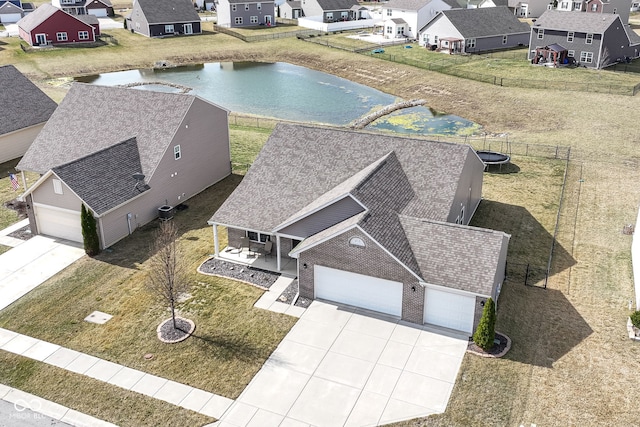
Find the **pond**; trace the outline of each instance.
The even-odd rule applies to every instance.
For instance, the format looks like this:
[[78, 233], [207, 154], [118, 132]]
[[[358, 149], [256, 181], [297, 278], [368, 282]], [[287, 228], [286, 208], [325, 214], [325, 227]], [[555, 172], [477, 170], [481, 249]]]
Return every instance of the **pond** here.
[[[292, 121], [321, 123], [335, 125], [346, 125], [362, 116], [399, 100], [393, 96], [369, 87], [329, 74], [286, 63], [221, 62], [171, 68], [133, 70], [80, 77], [76, 81], [102, 85], [121, 85], [134, 83], [163, 82], [192, 88], [192, 93], [237, 113], [263, 116]], [[368, 125], [367, 129], [387, 130], [402, 133], [441, 134], [470, 134], [478, 130], [478, 126], [472, 122], [453, 115], [436, 114], [427, 107], [414, 107], [409, 109], [399, 110]], [[142, 90], [178, 91], [173, 87], [157, 85], [137, 86]]]

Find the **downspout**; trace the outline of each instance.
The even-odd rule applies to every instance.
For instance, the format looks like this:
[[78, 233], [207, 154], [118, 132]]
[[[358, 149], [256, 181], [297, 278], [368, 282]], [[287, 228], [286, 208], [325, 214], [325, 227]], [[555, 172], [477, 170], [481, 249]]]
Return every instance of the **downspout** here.
[[278, 233], [276, 236], [277, 256], [277, 271], [280, 272], [281, 270], [281, 241], [280, 236]]
[[601, 55], [604, 44], [604, 37], [605, 33], [603, 31], [600, 43], [600, 46], [598, 50], [598, 60], [596, 64], [598, 69], [600, 69], [600, 63]]
[[21, 176], [24, 190], [26, 191], [27, 189], [26, 182], [26, 178], [24, 172], [25, 171], [20, 171]]
[[214, 245], [214, 249], [215, 257], [218, 258], [219, 256], [219, 246], [218, 235], [217, 224], [214, 224], [212, 225], [213, 229]]

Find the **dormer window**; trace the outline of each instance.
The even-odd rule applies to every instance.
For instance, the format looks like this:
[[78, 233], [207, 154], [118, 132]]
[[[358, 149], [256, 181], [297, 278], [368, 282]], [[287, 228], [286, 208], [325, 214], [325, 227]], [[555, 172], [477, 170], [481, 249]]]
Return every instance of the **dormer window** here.
[[53, 186], [54, 192], [55, 194], [62, 195], [63, 193], [62, 184], [61, 180], [57, 179], [52, 179]]

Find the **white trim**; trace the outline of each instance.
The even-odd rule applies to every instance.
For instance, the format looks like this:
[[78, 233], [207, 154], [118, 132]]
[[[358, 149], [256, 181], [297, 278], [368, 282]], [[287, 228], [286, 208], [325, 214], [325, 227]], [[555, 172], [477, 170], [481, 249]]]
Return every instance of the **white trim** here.
[[285, 228], [310, 216], [346, 198], [349, 197], [362, 207], [364, 211], [368, 211], [367, 207], [354, 197], [348, 192], [345, 193], [330, 200], [316, 208], [301, 216], [294, 217], [290, 220], [285, 222], [278, 225], [274, 228], [274, 232], [278, 232], [280, 229]]
[[72, 209], [62, 208], [55, 206], [43, 203], [35, 202], [33, 202], [33, 206], [36, 207], [41, 207], [52, 210], [67, 213], [79, 214], [82, 212], [79, 210], [77, 211]]
[[[359, 228], [357, 224], [353, 224], [347, 228], [338, 230], [334, 233], [329, 235], [306, 247], [301, 251], [295, 251], [294, 248], [288, 253], [288, 257], [297, 258], [299, 253], [332, 239], [337, 236], [353, 229], [357, 227]], [[371, 237], [367, 235], [369, 238]], [[303, 239], [303, 241], [305, 240], [307, 239]]]
[[301, 241], [305, 239], [306, 238], [301, 236], [297, 236], [281, 233], [280, 233], [277, 232], [273, 234], [276, 236], [280, 236], [281, 237], [293, 239], [297, 240], [301, 240]]

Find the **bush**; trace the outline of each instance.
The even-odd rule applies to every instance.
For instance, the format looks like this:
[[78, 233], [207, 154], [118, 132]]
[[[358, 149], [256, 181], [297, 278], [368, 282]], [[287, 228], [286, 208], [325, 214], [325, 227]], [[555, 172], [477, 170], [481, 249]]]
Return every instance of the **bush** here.
[[493, 301], [490, 297], [485, 303], [482, 316], [473, 337], [473, 341], [481, 348], [486, 351], [490, 350], [494, 346], [495, 332], [495, 321], [496, 323], [495, 306]]
[[631, 321], [634, 327], [635, 326], [636, 328], [640, 328], [640, 311], [634, 311], [630, 316]]
[[85, 252], [90, 256], [96, 256], [100, 251], [100, 247], [96, 221], [92, 213], [88, 210], [84, 204], [81, 206], [81, 217], [82, 233]]

